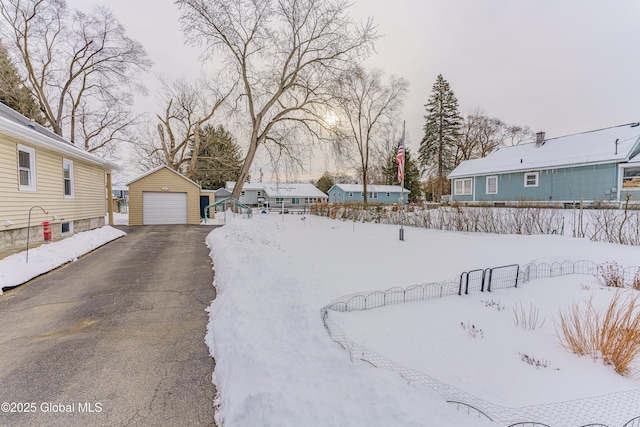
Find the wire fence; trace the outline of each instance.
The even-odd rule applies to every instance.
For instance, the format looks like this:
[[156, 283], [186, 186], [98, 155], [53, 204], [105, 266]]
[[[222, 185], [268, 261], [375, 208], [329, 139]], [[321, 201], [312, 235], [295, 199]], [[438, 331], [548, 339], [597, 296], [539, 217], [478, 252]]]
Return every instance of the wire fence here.
[[625, 278], [625, 286], [633, 286], [640, 273], [640, 267], [621, 267], [614, 263], [597, 264], [591, 261], [581, 260], [546, 263], [531, 262], [523, 267], [513, 265], [467, 271], [458, 276], [457, 280], [422, 284], [404, 288], [397, 287], [386, 290], [345, 296], [321, 309], [322, 321], [331, 338], [348, 352], [352, 361], [363, 361], [375, 367], [389, 369], [397, 372], [408, 381], [420, 383], [436, 391], [449, 403], [466, 413], [511, 427], [539, 427], [543, 426], [564, 427], [640, 427], [640, 389], [569, 401], [514, 408], [509, 408], [481, 399], [455, 387], [444, 383], [425, 373], [400, 365], [380, 354], [355, 343], [330, 316], [331, 311], [347, 312], [373, 309], [378, 307], [415, 301], [431, 300], [448, 296], [467, 294], [471, 292], [489, 292], [493, 289], [513, 287], [532, 280], [571, 274], [590, 274], [597, 277], [614, 269]]

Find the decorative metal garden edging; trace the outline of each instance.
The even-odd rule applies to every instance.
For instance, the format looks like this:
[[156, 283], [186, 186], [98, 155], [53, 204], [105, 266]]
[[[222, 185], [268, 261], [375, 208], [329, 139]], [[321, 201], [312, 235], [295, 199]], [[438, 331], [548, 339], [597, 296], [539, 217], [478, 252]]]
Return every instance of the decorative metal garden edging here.
[[[333, 341], [341, 345], [349, 354], [352, 361], [361, 360], [376, 367], [394, 370], [407, 380], [420, 383], [439, 393], [446, 401], [471, 414], [512, 427], [547, 426], [587, 427], [592, 426], [619, 427], [640, 427], [640, 389], [569, 401], [514, 408], [504, 407], [476, 397], [462, 390], [444, 383], [425, 373], [402, 366], [380, 354], [357, 344], [331, 318], [330, 311], [358, 311], [407, 302], [430, 300], [447, 296], [467, 294], [474, 291], [490, 291], [497, 288], [514, 287], [534, 279], [572, 274], [599, 274], [606, 268], [611, 268], [611, 263], [597, 264], [591, 261], [579, 260], [548, 263], [530, 263], [522, 267], [514, 265], [464, 272], [455, 281], [435, 282], [403, 288], [396, 287], [387, 290], [345, 296], [320, 309], [323, 323]], [[640, 273], [640, 267], [619, 268], [627, 283], [631, 283]]]

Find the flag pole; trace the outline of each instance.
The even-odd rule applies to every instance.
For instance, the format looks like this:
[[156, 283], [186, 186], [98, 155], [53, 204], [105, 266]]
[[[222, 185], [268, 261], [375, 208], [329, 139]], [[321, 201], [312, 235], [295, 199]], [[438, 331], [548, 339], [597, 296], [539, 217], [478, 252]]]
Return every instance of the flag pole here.
[[401, 189], [400, 208], [401, 206], [400, 217], [401, 221], [399, 233], [399, 240], [404, 242], [404, 184], [405, 176], [404, 172], [405, 158], [405, 153], [406, 149], [405, 144], [405, 121], [403, 121], [403, 127], [402, 138], [401, 142], [403, 151], [402, 156], [402, 160], [399, 166], [401, 169]]

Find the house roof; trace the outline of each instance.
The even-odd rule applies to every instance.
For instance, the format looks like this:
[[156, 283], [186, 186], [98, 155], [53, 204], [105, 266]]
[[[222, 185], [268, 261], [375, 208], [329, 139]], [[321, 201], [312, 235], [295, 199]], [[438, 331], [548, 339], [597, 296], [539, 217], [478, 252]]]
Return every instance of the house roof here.
[[[306, 197], [327, 198], [327, 195], [312, 184], [308, 183], [288, 183], [270, 182], [245, 182], [243, 186], [243, 190], [263, 190], [270, 197]], [[235, 182], [227, 182], [227, 189], [232, 190], [235, 186]]]
[[327, 198], [327, 195], [312, 184], [308, 183], [269, 183], [272, 185], [265, 186], [264, 189], [266, 193], [269, 197], [306, 197]]
[[[367, 187], [367, 191], [372, 192], [402, 192], [402, 187], [397, 185], [380, 185], [368, 184]], [[339, 187], [342, 191], [351, 192], [363, 192], [363, 184], [335, 184], [329, 191], [335, 187]], [[406, 193], [410, 193], [410, 190], [405, 188], [404, 191]]]
[[28, 144], [62, 153], [72, 158], [81, 159], [89, 163], [99, 165], [106, 170], [119, 169], [119, 166], [84, 150], [71, 143], [48, 129], [36, 123], [0, 102], [0, 134], [8, 135], [18, 140]]
[[501, 173], [545, 169], [594, 164], [628, 161], [640, 139], [640, 127], [637, 122], [618, 126], [571, 135], [547, 139], [541, 147], [536, 147], [535, 142], [509, 147], [500, 148], [494, 151], [484, 158], [464, 161], [449, 174], [448, 178], [483, 175], [494, 173]]
[[148, 171], [137, 177], [125, 185], [129, 186], [145, 177], [150, 175], [162, 169], [166, 169], [171, 172], [175, 174], [181, 178], [201, 188], [201, 186], [195, 182], [185, 176], [174, 170], [165, 165], [162, 165]]

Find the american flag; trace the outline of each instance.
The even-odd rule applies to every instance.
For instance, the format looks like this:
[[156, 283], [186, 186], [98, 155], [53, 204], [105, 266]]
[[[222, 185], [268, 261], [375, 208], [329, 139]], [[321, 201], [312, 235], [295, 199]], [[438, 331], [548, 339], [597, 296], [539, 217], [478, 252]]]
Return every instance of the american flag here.
[[396, 158], [396, 162], [398, 165], [398, 182], [401, 183], [402, 181], [403, 176], [403, 172], [404, 166], [403, 168], [404, 160], [404, 153], [403, 140], [401, 139], [399, 143], [398, 150]]

